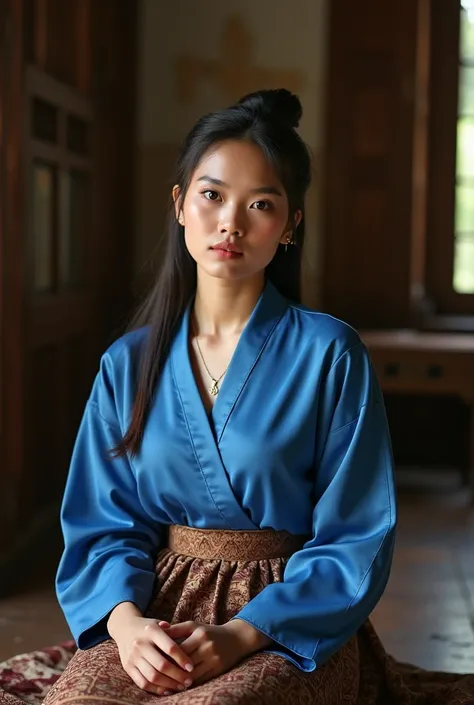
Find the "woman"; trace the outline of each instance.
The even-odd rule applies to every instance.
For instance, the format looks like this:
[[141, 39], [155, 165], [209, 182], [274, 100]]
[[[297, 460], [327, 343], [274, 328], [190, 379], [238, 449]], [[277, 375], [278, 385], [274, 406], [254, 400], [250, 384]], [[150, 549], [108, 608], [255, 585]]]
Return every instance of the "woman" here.
[[396, 508], [391, 447], [382, 398], [366, 350], [355, 331], [338, 320], [299, 305], [300, 261], [304, 232], [304, 199], [310, 180], [310, 156], [296, 129], [302, 112], [298, 98], [284, 90], [253, 93], [235, 105], [202, 118], [184, 142], [179, 161], [165, 261], [157, 283], [131, 330], [105, 353], [79, 430], [63, 501], [62, 518], [65, 546], [57, 577], [57, 595], [80, 650], [46, 698], [46, 704], [77, 703], [181, 703], [378, 703], [383, 695], [400, 698], [407, 693], [367, 621], [388, 582], [395, 536]]

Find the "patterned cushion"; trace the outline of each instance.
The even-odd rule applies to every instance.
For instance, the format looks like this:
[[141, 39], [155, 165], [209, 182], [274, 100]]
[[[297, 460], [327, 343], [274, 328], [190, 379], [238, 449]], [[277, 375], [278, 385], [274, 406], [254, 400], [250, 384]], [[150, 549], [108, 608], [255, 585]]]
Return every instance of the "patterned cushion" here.
[[11, 705], [23, 703], [30, 705], [40, 705], [51, 687], [57, 680], [76, 651], [75, 641], [70, 640], [53, 647], [48, 647], [34, 652], [17, 655], [0, 664], [0, 704]]

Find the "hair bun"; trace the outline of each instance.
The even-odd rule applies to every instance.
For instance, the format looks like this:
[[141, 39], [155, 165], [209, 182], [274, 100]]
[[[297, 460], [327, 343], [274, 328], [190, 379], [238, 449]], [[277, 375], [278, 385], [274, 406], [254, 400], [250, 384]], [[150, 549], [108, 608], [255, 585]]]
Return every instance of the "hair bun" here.
[[240, 99], [239, 104], [248, 108], [257, 115], [259, 115], [265, 119], [277, 120], [291, 128], [297, 128], [303, 113], [301, 102], [297, 96], [286, 89], [267, 89], [248, 94]]

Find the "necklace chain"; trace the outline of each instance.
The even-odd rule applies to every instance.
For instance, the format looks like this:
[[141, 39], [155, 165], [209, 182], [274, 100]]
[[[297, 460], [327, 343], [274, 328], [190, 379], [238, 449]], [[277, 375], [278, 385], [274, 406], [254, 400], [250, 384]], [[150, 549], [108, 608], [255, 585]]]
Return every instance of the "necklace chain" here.
[[193, 329], [198, 350], [202, 361], [206, 371], [208, 375], [212, 381], [212, 387], [208, 390], [211, 395], [216, 396], [219, 392], [219, 383], [227, 372], [228, 366], [225, 369], [221, 376], [216, 379], [211, 374], [208, 368], [203, 355], [199, 342], [197, 332], [193, 322]]

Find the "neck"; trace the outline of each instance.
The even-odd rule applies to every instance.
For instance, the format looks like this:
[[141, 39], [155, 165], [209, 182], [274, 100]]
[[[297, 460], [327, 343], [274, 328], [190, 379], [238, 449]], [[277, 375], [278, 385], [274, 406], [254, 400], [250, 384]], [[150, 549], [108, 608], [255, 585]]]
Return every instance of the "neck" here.
[[263, 273], [250, 279], [231, 281], [203, 275], [198, 273], [198, 278], [194, 309], [194, 315], [199, 335], [218, 336], [218, 337], [241, 333], [247, 322], [263, 290], [265, 282]]

